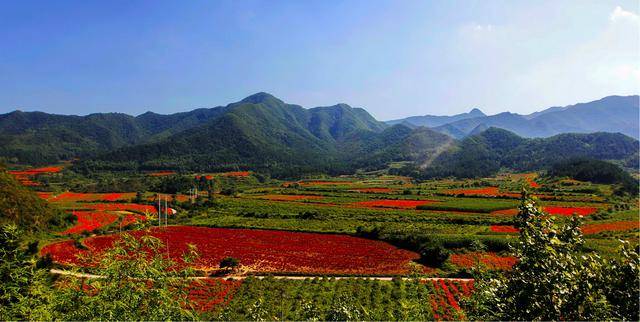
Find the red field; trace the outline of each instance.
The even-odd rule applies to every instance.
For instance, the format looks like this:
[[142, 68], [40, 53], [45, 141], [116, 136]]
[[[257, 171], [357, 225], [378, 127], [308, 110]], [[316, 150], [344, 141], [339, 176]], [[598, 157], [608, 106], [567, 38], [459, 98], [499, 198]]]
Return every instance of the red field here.
[[36, 192], [37, 195], [41, 198], [46, 200], [50, 198], [51, 198], [52, 194], [53, 193], [47, 192]]
[[[586, 235], [596, 234], [597, 233], [607, 231], [623, 231], [635, 229], [640, 229], [640, 222], [636, 221], [621, 221], [617, 222], [601, 223], [594, 224], [590, 224], [582, 225], [581, 228], [582, 232]], [[518, 233], [519, 231], [516, 227], [512, 226], [504, 226], [491, 226], [490, 230], [494, 232], [507, 233]]]
[[640, 229], [640, 222], [636, 221], [620, 221], [618, 222], [614, 222], [584, 225], [582, 228], [583, 234], [595, 234], [604, 231], [623, 231], [635, 229]]
[[191, 283], [188, 288], [188, 296], [189, 302], [193, 305], [195, 309], [201, 312], [208, 312], [215, 311], [227, 305], [232, 299], [238, 289], [242, 284], [242, 280], [229, 280], [210, 278], [212, 279], [206, 279], [196, 280]]
[[61, 233], [64, 234], [73, 234], [80, 233], [84, 231], [93, 231], [97, 229], [108, 225], [114, 223], [118, 218], [119, 215], [107, 212], [83, 211], [74, 211], [73, 214], [77, 217], [77, 221], [76, 225]]
[[490, 213], [493, 215], [504, 215], [515, 216], [520, 211], [517, 209], [503, 209], [501, 210], [497, 210]]
[[137, 214], [126, 214], [122, 219], [119, 225], [119, 227], [125, 227], [129, 225], [139, 221], [144, 221], [148, 219], [145, 216]]
[[473, 253], [457, 254], [452, 254], [449, 259], [452, 264], [461, 267], [470, 268], [480, 264], [482, 264], [491, 269], [508, 270], [516, 263], [517, 259], [511, 256], [500, 256], [492, 252], [480, 253], [482, 252], [477, 252]]
[[357, 202], [350, 204], [357, 207], [378, 208], [387, 208], [410, 209], [414, 209], [418, 206], [431, 203], [438, 202], [431, 200], [394, 200], [377, 200]]
[[535, 182], [533, 178], [527, 177], [526, 180], [531, 188], [539, 188], [540, 186], [539, 184]]
[[82, 208], [105, 211], [128, 211], [137, 212], [142, 214], [149, 213], [156, 213], [157, 211], [155, 206], [137, 204], [129, 203], [92, 203], [90, 204], [83, 204]]
[[354, 182], [346, 181], [302, 181], [297, 183], [301, 185], [306, 186], [325, 185], [352, 185], [353, 183]]
[[594, 207], [564, 207], [552, 206], [543, 207], [544, 211], [552, 215], [571, 216], [575, 213], [581, 216], [589, 215], [594, 213], [599, 209]]
[[27, 186], [39, 186], [40, 184], [31, 180], [31, 178], [35, 176], [40, 174], [53, 173], [57, 173], [61, 171], [63, 167], [44, 167], [42, 168], [38, 168], [26, 170], [20, 170], [8, 171], [8, 173], [12, 174], [22, 185]]
[[489, 229], [493, 232], [504, 233], [518, 233], [519, 231], [516, 227], [512, 226], [504, 225], [492, 225]]
[[[420, 257], [417, 253], [397, 248], [384, 242], [342, 235], [242, 229], [232, 229], [180, 226], [171, 226], [167, 228], [156, 228], [151, 230], [151, 235], [159, 238], [169, 245], [168, 254], [179, 263], [182, 254], [187, 250], [187, 243], [196, 245], [201, 256], [195, 263], [194, 268], [206, 270], [216, 269], [222, 259], [229, 256], [239, 259], [242, 266], [251, 271], [260, 272], [283, 272], [305, 274], [354, 274], [387, 275], [406, 274], [409, 270], [409, 263]], [[64, 264], [80, 264], [75, 255], [87, 252], [74, 247], [73, 242], [62, 242], [46, 246], [42, 250], [42, 254], [51, 254], [55, 261]], [[95, 255], [111, 246], [117, 235], [108, 235], [88, 238], [82, 243]], [[141, 236], [143, 231], [135, 231], [134, 235]]]
[[32, 176], [45, 173], [57, 173], [61, 171], [63, 167], [45, 167], [41, 168], [38, 168], [20, 171], [10, 171], [8, 172], [16, 176]]
[[246, 177], [250, 175], [250, 172], [248, 171], [236, 171], [234, 172], [228, 172], [222, 173], [222, 176], [233, 177]]
[[487, 196], [492, 197], [501, 196], [516, 197], [520, 197], [520, 193], [506, 193], [500, 192], [498, 187], [483, 187], [485, 188], [469, 189], [457, 189], [445, 190], [444, 193], [452, 195], [478, 196]]
[[439, 279], [441, 280], [431, 280], [434, 290], [434, 294], [430, 296], [430, 302], [434, 315], [434, 319], [439, 320], [449, 320], [456, 319], [461, 310], [459, 303], [461, 298], [470, 296], [473, 291], [474, 284], [474, 280], [464, 280], [458, 281]]
[[65, 192], [54, 197], [49, 200], [51, 202], [62, 202], [95, 201], [111, 201], [126, 200], [135, 197], [135, 193], [83, 193]]
[[[597, 212], [598, 208], [592, 207], [566, 207], [552, 206], [542, 207], [542, 210], [552, 215], [569, 216], [573, 215], [573, 213], [583, 216], [589, 215]], [[491, 214], [496, 215], [509, 215], [514, 216], [520, 211], [517, 209], [504, 209], [491, 212]]]
[[157, 171], [159, 172], [154, 172], [147, 174], [150, 176], [158, 177], [163, 176], [167, 176], [174, 175], [177, 173], [174, 171]]
[[323, 197], [321, 196], [307, 195], [262, 195], [259, 199], [263, 199], [275, 201], [289, 201], [308, 200], [316, 200], [323, 199]]

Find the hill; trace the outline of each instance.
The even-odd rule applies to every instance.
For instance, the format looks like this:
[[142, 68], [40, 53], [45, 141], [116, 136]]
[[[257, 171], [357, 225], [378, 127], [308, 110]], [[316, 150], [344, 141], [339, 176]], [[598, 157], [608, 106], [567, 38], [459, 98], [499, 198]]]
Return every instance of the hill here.
[[478, 134], [468, 137], [437, 157], [431, 166], [422, 173], [424, 177], [479, 177], [492, 175], [502, 168], [506, 168], [518, 171], [527, 171], [545, 169], [561, 161], [579, 157], [587, 157], [600, 160], [625, 160], [633, 158], [639, 151], [639, 142], [622, 134], [616, 133], [562, 134], [547, 138], [539, 138], [533, 139], [523, 138], [511, 132], [496, 128], [490, 128]]
[[0, 168], [0, 224], [13, 223], [26, 231], [45, 230], [62, 223], [63, 214], [57, 210], [52, 208], [48, 203], [39, 197], [32, 191], [22, 186], [12, 175], [8, 173], [2, 168]]
[[546, 175], [552, 177], [567, 177], [582, 181], [589, 181], [594, 183], [617, 184], [618, 186], [615, 192], [619, 194], [622, 193], [628, 193], [632, 195], [637, 195], [638, 191], [638, 180], [634, 179], [630, 174], [614, 164], [604, 161], [585, 158], [576, 158], [559, 162], [553, 165]]
[[40, 112], [26, 112], [16, 111], [6, 114], [0, 115], [0, 157], [11, 163], [37, 164], [47, 164], [79, 157], [85, 157], [109, 150], [155, 140], [199, 125], [224, 113], [224, 108], [213, 108], [211, 109], [199, 109], [188, 112], [169, 115], [162, 115], [148, 112], [137, 117], [119, 113], [101, 113], [84, 116], [62, 115], [57, 115]]

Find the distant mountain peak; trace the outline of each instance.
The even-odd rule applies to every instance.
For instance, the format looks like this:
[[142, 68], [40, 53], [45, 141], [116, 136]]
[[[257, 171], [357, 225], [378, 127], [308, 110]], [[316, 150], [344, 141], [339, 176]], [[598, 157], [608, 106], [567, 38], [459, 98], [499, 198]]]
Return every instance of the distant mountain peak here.
[[467, 114], [474, 116], [486, 116], [486, 114], [482, 112], [479, 108], [474, 108]]
[[283, 102], [281, 100], [270, 94], [265, 92], [258, 92], [243, 99], [241, 102], [246, 103], [258, 104], [266, 102], [266, 101], [275, 100], [279, 102]]
[[156, 113], [151, 111], [146, 111], [146, 112], [139, 115], [136, 117], [144, 117], [149, 116], [160, 115]]

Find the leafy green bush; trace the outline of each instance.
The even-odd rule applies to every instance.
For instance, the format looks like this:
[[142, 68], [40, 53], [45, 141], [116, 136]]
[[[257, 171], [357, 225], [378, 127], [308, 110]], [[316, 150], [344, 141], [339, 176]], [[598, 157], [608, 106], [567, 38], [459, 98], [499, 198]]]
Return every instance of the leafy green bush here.
[[623, 243], [618, 258], [604, 259], [595, 254], [585, 254], [583, 247], [584, 242], [582, 233], [579, 227], [580, 219], [574, 216], [568, 224], [557, 224], [554, 218], [546, 215], [539, 209], [534, 200], [524, 195], [517, 217], [520, 234], [519, 241], [513, 249], [518, 261], [513, 270], [493, 278], [481, 278], [476, 282], [477, 287], [473, 297], [466, 305], [469, 319], [479, 320], [609, 320], [613, 319], [636, 320], [640, 319], [638, 301], [640, 290], [638, 282], [640, 259], [637, 252], [631, 249], [628, 243]]
[[446, 249], [440, 245], [436, 244], [429, 244], [431, 245], [426, 245], [421, 248], [420, 253], [421, 257], [421, 261], [429, 266], [435, 267], [439, 267], [449, 258], [450, 252]]

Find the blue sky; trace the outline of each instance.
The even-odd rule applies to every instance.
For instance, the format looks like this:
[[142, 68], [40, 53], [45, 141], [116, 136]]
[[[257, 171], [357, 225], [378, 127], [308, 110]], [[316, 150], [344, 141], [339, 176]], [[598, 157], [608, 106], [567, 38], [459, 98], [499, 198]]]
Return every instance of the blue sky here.
[[443, 1], [336, 1], [248, 1], [39, 1], [17, 0], [0, 2], [0, 114], [17, 109], [81, 115], [96, 112], [123, 112], [136, 115], [149, 110], [168, 113], [228, 104], [258, 91], [269, 92], [287, 102], [309, 107], [333, 105], [341, 102], [365, 108], [378, 119], [384, 120], [414, 115], [459, 113], [477, 107], [490, 114], [506, 111], [528, 113], [548, 107], [588, 101], [615, 94], [624, 96], [640, 92], [640, 23], [638, 1]]

